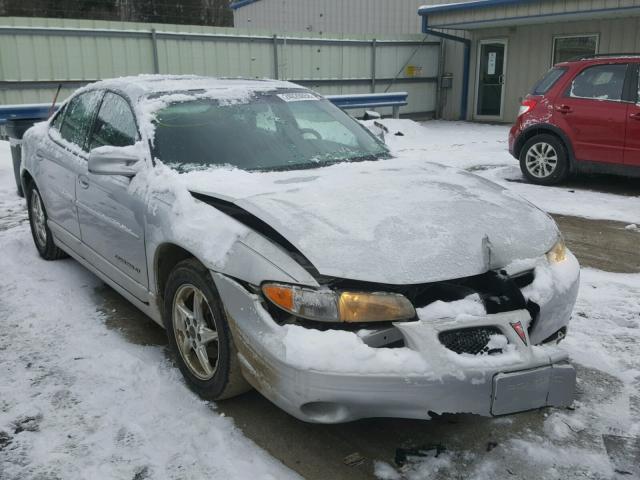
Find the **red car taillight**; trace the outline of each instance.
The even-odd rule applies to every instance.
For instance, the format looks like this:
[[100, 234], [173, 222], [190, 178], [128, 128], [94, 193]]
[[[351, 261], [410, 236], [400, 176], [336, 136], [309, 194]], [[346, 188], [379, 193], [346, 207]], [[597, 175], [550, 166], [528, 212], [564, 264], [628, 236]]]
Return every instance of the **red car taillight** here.
[[520, 116], [530, 111], [537, 105], [537, 100], [528, 99], [523, 101], [519, 109], [518, 116]]

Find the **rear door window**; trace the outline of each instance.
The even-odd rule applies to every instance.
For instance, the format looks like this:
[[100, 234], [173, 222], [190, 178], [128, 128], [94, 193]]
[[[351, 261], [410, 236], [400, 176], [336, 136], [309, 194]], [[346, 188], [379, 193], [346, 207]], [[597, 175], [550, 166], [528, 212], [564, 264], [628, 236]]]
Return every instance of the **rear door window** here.
[[122, 96], [108, 91], [105, 95], [96, 119], [90, 141], [90, 150], [105, 145], [120, 147], [133, 145], [138, 138], [138, 133], [134, 115], [127, 101]]
[[561, 67], [559, 68], [553, 68], [548, 71], [536, 84], [533, 89], [531, 93], [533, 95], [542, 95], [546, 94], [567, 71], [567, 67]]
[[102, 94], [102, 91], [91, 91], [78, 95], [70, 100], [65, 109], [64, 115], [60, 129], [60, 134], [63, 139], [77, 146], [82, 149], [85, 149], [87, 137], [91, 126], [95, 110]]
[[589, 67], [584, 70], [576, 76], [571, 85], [569, 92], [569, 97], [578, 98], [619, 101], [622, 97], [625, 79], [628, 66], [627, 64], [609, 64]]

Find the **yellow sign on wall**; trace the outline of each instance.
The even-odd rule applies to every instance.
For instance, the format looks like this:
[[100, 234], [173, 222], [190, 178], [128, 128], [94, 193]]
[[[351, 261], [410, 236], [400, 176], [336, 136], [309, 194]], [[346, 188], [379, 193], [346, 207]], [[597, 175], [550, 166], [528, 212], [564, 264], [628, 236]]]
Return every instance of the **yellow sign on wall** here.
[[420, 76], [422, 71], [422, 67], [421, 66], [411, 65], [407, 65], [405, 69], [406, 76], [409, 77], [416, 77]]

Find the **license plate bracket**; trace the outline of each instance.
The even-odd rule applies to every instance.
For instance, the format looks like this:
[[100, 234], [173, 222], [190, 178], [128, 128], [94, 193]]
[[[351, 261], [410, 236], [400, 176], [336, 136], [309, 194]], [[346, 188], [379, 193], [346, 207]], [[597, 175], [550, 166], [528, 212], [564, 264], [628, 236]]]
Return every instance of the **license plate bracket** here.
[[574, 397], [576, 377], [574, 368], [569, 363], [546, 366], [528, 370], [496, 374], [493, 379], [493, 385], [491, 411], [492, 415], [502, 415], [549, 406], [563, 407], [571, 404]]

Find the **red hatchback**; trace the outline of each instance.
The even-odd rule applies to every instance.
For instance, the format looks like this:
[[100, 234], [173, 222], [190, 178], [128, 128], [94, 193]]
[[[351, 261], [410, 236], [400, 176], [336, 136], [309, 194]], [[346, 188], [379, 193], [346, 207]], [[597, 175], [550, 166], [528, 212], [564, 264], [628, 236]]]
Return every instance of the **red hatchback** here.
[[615, 55], [601, 55], [558, 64], [548, 71], [523, 101], [516, 121], [509, 134], [509, 152], [519, 160], [522, 172], [529, 181], [545, 185], [555, 184], [562, 181], [572, 174], [584, 171], [640, 176], [640, 106], [638, 102], [640, 55], [619, 54]]

